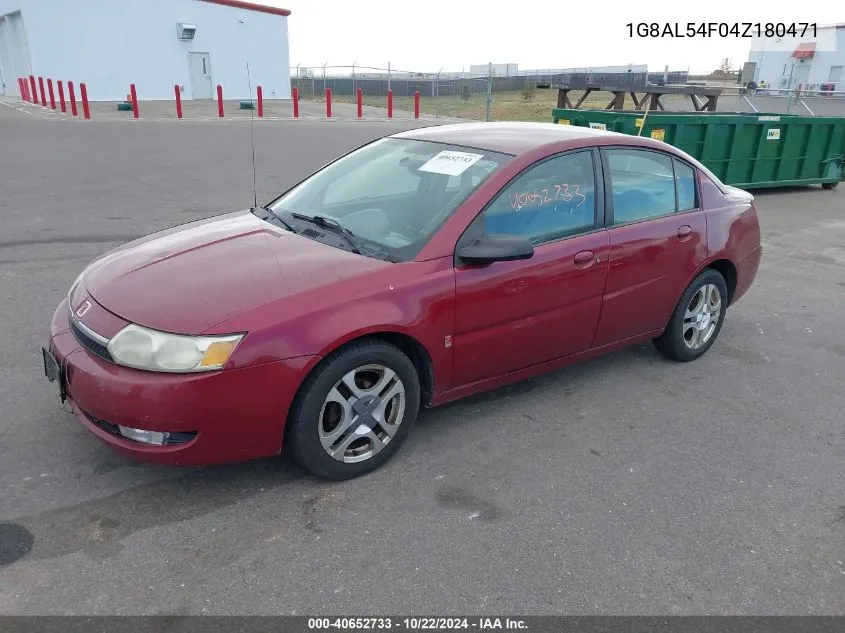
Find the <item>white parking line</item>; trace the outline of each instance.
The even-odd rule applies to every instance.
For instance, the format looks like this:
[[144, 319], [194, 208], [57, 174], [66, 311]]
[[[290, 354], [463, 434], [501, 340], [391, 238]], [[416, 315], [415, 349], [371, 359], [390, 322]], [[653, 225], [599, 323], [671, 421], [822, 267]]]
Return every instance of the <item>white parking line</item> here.
[[26, 114], [29, 115], [32, 113], [22, 108], [16, 106], [4, 100], [0, 100], [0, 104], [4, 105], [10, 108], [17, 110]]

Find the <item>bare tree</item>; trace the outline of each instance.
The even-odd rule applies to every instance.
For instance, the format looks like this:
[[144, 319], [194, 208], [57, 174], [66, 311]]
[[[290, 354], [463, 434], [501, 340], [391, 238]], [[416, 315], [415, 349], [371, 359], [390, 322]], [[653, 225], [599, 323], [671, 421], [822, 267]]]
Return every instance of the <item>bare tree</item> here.
[[729, 77], [733, 74], [734, 70], [732, 59], [727, 57], [722, 59], [719, 68], [720, 73], [722, 74], [725, 85]]
[[535, 97], [536, 91], [536, 84], [530, 81], [526, 81], [523, 85], [522, 92], [523, 99], [526, 101], [533, 101]]

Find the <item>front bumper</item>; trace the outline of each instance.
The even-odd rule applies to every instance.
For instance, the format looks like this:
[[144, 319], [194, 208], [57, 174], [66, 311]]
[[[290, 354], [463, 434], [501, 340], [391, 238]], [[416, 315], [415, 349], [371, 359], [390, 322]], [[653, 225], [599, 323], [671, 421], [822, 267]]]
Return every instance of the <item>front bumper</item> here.
[[[281, 452], [284, 427], [288, 411], [299, 385], [316, 359], [309, 356], [233, 369], [199, 374], [166, 374], [140, 371], [114, 364], [102, 359], [83, 348], [68, 327], [69, 309], [65, 299], [53, 315], [49, 350], [60, 366], [68, 402], [79, 421], [93, 434], [116, 451], [131, 458], [171, 465], [194, 466], [240, 461], [270, 456]], [[133, 441], [116, 434], [113, 428], [118, 425], [150, 431], [186, 434], [181, 444], [158, 446]]]

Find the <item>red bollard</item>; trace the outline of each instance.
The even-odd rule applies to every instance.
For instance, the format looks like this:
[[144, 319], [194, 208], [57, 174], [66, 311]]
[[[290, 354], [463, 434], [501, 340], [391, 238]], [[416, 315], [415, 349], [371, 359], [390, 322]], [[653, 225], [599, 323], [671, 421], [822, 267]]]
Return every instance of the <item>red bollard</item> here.
[[69, 98], [71, 109], [72, 114], [75, 118], [78, 114], [76, 100], [75, 96], [74, 85], [72, 81], [69, 81], [68, 84]]
[[50, 100], [50, 105], [51, 109], [56, 110], [56, 103], [54, 94], [53, 83], [52, 79], [48, 79], [47, 83], [48, 87], [48, 91]]
[[393, 114], [393, 94], [392, 90], [388, 90], [387, 95], [387, 114], [388, 118], [392, 118]]
[[87, 88], [85, 83], [80, 83], [81, 100], [82, 100], [84, 119], [90, 119], [90, 111], [87, 92]]
[[139, 106], [137, 98], [136, 86], [134, 83], [130, 85], [130, 93], [132, 102], [133, 110], [133, 118], [138, 119], [139, 117]]
[[292, 91], [293, 113], [294, 118], [299, 118], [299, 94], [298, 87], [293, 87]]
[[224, 117], [223, 90], [222, 85], [217, 85], [218, 114], [219, 117], [222, 118]]
[[18, 78], [18, 87], [21, 99], [21, 100], [26, 101], [25, 92], [23, 88], [22, 78]]
[[177, 118], [179, 119], [183, 118], [183, 114], [181, 98], [181, 93], [180, 84], [175, 84], [174, 88], [176, 103], [176, 108]]
[[331, 105], [331, 89], [326, 87], [326, 114], [327, 118], [331, 118], [332, 114]]
[[30, 103], [37, 103], [38, 96], [37, 93], [35, 77], [31, 74], [29, 78], [30, 90]]
[[414, 108], [415, 118], [419, 120], [420, 114], [420, 91], [415, 91], [414, 104]]
[[357, 114], [358, 118], [363, 118], [363, 92], [361, 88], [357, 88]]
[[257, 88], [257, 102], [258, 118], [262, 118], [264, 113], [263, 104], [263, 91], [262, 86], [258, 85]]
[[57, 83], [58, 87], [58, 91], [60, 103], [60, 108], [62, 113], [66, 113], [66, 105], [63, 86], [63, 82], [59, 79]]
[[47, 103], [45, 90], [43, 77], [39, 76], [38, 81], [41, 100], [41, 104], [43, 107], [47, 107]]

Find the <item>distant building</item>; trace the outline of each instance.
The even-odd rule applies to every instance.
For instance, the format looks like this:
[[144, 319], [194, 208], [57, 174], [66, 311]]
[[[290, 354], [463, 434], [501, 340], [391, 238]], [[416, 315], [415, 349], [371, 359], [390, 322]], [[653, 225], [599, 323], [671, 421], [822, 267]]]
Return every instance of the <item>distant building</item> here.
[[86, 83], [90, 100], [124, 100], [133, 82], [141, 100], [174, 99], [175, 85], [179, 85], [183, 99], [209, 99], [215, 97], [217, 84], [222, 85], [226, 99], [246, 99], [249, 94], [247, 67], [248, 62], [253, 88], [260, 83], [267, 98], [291, 98], [287, 17], [290, 11], [245, 0], [0, 0], [0, 94], [19, 95], [18, 76]]
[[771, 89], [790, 89], [821, 90], [823, 85], [832, 84], [835, 91], [845, 90], [845, 77], [842, 70], [845, 65], [845, 23], [827, 26], [819, 26], [814, 36], [811, 28], [802, 36], [800, 32], [795, 36], [753, 38], [747, 64], [743, 68], [742, 83], [754, 81], [759, 85], [762, 81]]
[[[514, 63], [507, 64], [500, 63], [496, 64], [492, 64], [492, 76], [499, 77], [518, 75], [518, 64]], [[491, 71], [491, 65], [488, 63], [484, 64], [470, 65], [470, 74], [487, 76]]]

